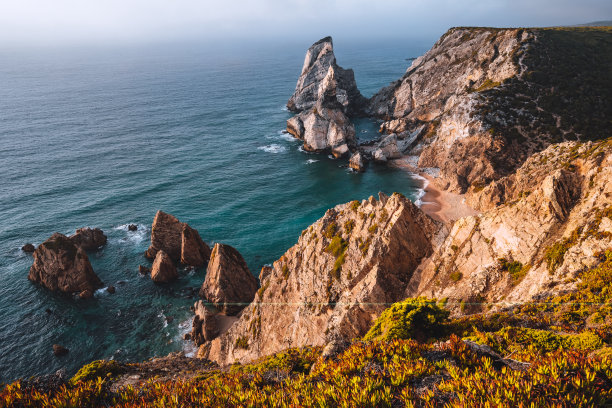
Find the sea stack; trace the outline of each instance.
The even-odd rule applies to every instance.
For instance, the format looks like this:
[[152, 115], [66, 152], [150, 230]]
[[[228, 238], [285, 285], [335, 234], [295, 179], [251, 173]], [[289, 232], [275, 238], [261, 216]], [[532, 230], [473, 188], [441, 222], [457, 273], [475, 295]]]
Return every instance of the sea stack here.
[[33, 255], [34, 261], [28, 275], [28, 279], [52, 290], [70, 293], [83, 293], [85, 297], [92, 297], [94, 291], [104, 285], [94, 272], [84, 249], [75, 245], [73, 241], [61, 233], [56, 233], [36, 248]]
[[153, 222], [151, 234], [151, 244], [145, 253], [146, 257], [152, 259], [156, 257], [158, 251], [163, 250], [170, 258], [173, 262], [196, 267], [200, 267], [205, 265], [210, 257], [210, 249], [206, 243], [202, 240], [198, 232], [187, 224], [180, 222], [176, 217], [158, 210]]
[[337, 65], [331, 37], [325, 37], [312, 45], [307, 51], [300, 77], [297, 82], [295, 91], [287, 103], [288, 109], [298, 114], [287, 121], [287, 131], [297, 138], [304, 141], [303, 148], [308, 151], [330, 151], [336, 157], [342, 156], [355, 149], [355, 128], [348, 117], [362, 113], [367, 101], [357, 89], [353, 71], [344, 69]]
[[75, 234], [70, 236], [69, 239], [76, 245], [87, 251], [92, 251], [97, 249], [103, 246], [107, 243], [107, 238], [104, 234], [102, 230], [98, 228], [93, 229], [88, 227], [77, 229]]
[[214, 246], [208, 266], [205, 280], [200, 290], [199, 295], [227, 315], [235, 315], [247, 306], [253, 299], [258, 288], [257, 280], [249, 270], [245, 261], [239, 252], [234, 248], [228, 245], [218, 243]]
[[162, 250], [159, 250], [157, 253], [151, 269], [151, 278], [154, 282], [161, 283], [168, 283], [173, 281], [177, 279], [178, 275], [176, 267], [168, 254]]

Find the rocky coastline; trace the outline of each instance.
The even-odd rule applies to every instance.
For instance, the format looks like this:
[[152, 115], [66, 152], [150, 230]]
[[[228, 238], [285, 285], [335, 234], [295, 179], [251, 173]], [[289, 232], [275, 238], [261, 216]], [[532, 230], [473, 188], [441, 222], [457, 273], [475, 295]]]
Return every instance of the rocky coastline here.
[[[587, 81], [588, 64], [568, 57], [561, 69], [554, 45], [584, 42], [585, 55], [595, 52], [584, 38], [588, 30], [452, 28], [423, 56], [416, 58], [403, 76], [367, 100], [359, 91], [352, 72], [337, 65], [331, 37], [320, 39], [307, 50], [302, 71], [286, 107], [296, 115], [287, 121], [287, 131], [303, 142], [303, 150], [328, 153], [347, 160], [354, 172], [366, 171], [367, 162], [385, 163], [422, 175], [426, 189], [419, 206], [397, 193], [337, 205], [304, 230], [295, 244], [271, 265], [263, 266], [257, 280], [236, 248], [216, 242], [212, 250], [194, 228], [159, 210], [153, 221], [150, 246], [144, 256], [154, 260], [150, 279], [163, 284], [177, 279], [176, 265], [207, 267], [188, 338], [198, 346], [197, 363], [186, 363], [180, 354], [158, 363], [177, 371], [176, 366], [190, 367], [182, 378], [194, 379], [196, 370], [207, 380], [210, 372], [234, 373], [242, 367], [255, 367], [270, 356], [302, 356], [282, 378], [263, 370], [268, 377], [251, 377], [272, 388], [298, 373], [321, 383], [327, 366], [346, 376], [351, 357], [370, 349], [370, 366], [364, 362], [359, 375], [386, 378], [393, 365], [377, 347], [397, 347], [397, 341], [427, 363], [452, 360], [458, 368], [468, 360], [485, 366], [489, 375], [519, 376], [552, 356], [548, 353], [527, 358], [523, 350], [511, 345], [521, 336], [548, 336], [584, 352], [585, 365], [603, 361], [595, 352], [612, 346], [612, 314], [607, 293], [612, 283], [612, 186], [612, 137], [610, 125], [596, 114], [589, 118], [570, 108], [588, 100], [591, 108], [612, 113], [610, 80], [600, 85]], [[103, 246], [107, 239], [99, 229], [79, 229], [71, 238], [56, 233], [34, 250], [29, 279], [46, 287], [89, 297], [102, 286], [85, 253]], [[440, 404], [454, 399], [459, 393], [445, 395], [442, 384], [466, 375], [447, 367], [409, 384], [423, 391], [403, 397], [406, 401], [428, 395]], [[159, 369], [153, 361], [136, 367], [113, 365], [113, 387], [144, 385], [146, 365]], [[366, 116], [383, 120], [378, 141], [360, 145], [351, 118]], [[569, 300], [588, 289], [591, 308], [575, 308]], [[549, 82], [563, 80], [569, 68], [581, 84], [575, 88]], [[549, 304], [565, 297], [568, 302], [557, 309]], [[598, 392], [612, 381], [609, 377], [597, 384]], [[577, 347], [568, 336], [582, 336]]]

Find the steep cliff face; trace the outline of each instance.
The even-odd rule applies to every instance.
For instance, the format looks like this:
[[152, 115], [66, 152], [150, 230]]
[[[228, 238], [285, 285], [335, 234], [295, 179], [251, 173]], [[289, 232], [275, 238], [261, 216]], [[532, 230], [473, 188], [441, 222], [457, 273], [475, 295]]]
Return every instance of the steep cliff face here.
[[331, 37], [326, 37], [313, 44], [308, 50], [306, 54], [301, 74], [297, 82], [295, 91], [287, 103], [288, 109], [299, 114], [287, 121], [287, 129], [289, 133], [304, 141], [304, 149], [310, 151], [323, 151], [330, 150], [337, 158], [354, 149], [356, 144], [354, 127], [348, 117], [362, 113], [367, 100], [362, 96], [357, 88], [353, 71], [344, 69], [337, 65]]
[[423, 213], [411, 202], [398, 194], [388, 197], [381, 193], [380, 200], [371, 199], [340, 205], [327, 211], [325, 216], [304, 231], [296, 244], [270, 267], [264, 267], [260, 275], [261, 287], [252, 304], [245, 309], [239, 319], [227, 332], [203, 347], [205, 351], [201, 354], [220, 364], [232, 363], [236, 360], [246, 361], [290, 347], [309, 345], [324, 345], [333, 337], [351, 338], [364, 334], [375, 317], [391, 303], [403, 298], [404, 291], [413, 271], [422, 259], [430, 255], [447, 232], [443, 226]]
[[550, 144], [567, 140], [594, 140], [609, 136], [609, 117], [612, 112], [610, 68], [612, 64], [612, 31], [606, 28], [580, 29], [522, 29], [456, 28], [448, 31], [426, 54], [415, 60], [404, 76], [372, 97], [366, 111], [371, 115], [385, 119], [381, 129], [409, 142], [408, 154], [418, 156], [418, 166], [439, 168], [442, 187], [461, 193], [479, 190], [493, 181], [512, 173], [531, 155], [544, 149]]
[[516, 173], [492, 184], [480, 193], [479, 206], [489, 209], [478, 216], [463, 218], [456, 222], [446, 240], [429, 260], [414, 274], [406, 296], [422, 295], [449, 299], [449, 306], [457, 313], [487, 311], [490, 307], [498, 309], [511, 304], [535, 300], [573, 290], [576, 285], [576, 276], [582, 271], [599, 263], [601, 254], [612, 245], [612, 140], [599, 142], [568, 142], [552, 146], [528, 159]]

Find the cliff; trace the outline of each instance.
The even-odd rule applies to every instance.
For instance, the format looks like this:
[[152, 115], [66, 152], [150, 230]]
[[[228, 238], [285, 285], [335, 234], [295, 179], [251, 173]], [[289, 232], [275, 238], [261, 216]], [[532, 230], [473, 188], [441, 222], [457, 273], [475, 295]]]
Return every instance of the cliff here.
[[385, 120], [381, 128], [384, 133], [393, 133], [408, 144], [405, 153], [418, 159], [418, 167], [439, 169], [441, 187], [457, 192], [471, 194], [494, 181], [511, 174], [533, 154], [543, 150], [550, 144], [573, 140], [586, 141], [610, 137], [609, 117], [612, 113], [612, 77], [609, 70], [612, 65], [612, 29], [598, 28], [517, 29], [471, 28], [455, 28], [448, 31], [427, 53], [416, 59], [402, 77], [372, 97], [366, 110], [368, 114]]

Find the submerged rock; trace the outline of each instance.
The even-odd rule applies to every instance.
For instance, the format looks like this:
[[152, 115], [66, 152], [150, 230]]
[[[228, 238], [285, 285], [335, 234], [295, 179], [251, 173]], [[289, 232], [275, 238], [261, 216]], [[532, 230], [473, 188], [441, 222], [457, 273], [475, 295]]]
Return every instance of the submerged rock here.
[[95, 250], [99, 248], [107, 243], [107, 238], [104, 234], [102, 230], [98, 228], [94, 228], [94, 229], [86, 227], [87, 228], [83, 228], [77, 229], [75, 234], [68, 238], [76, 245], [82, 248], [87, 251]]
[[178, 278], [178, 273], [176, 268], [169, 255], [164, 252], [163, 250], [159, 250], [157, 253], [151, 269], [151, 278], [154, 282], [163, 283], [168, 283], [173, 281]]
[[151, 259], [155, 258], [158, 251], [162, 250], [175, 262], [179, 262], [187, 265], [199, 267], [205, 265], [210, 256], [210, 249], [206, 243], [202, 240], [198, 232], [185, 223], [180, 222], [176, 217], [158, 210], [153, 222], [151, 234], [151, 244], [145, 253], [146, 257]]
[[63, 356], [69, 353], [69, 350], [66, 348], [58, 344], [54, 344], [53, 347], [53, 352], [55, 356]]
[[136, 231], [138, 230], [138, 226], [134, 224], [129, 224], [128, 227], [128, 231]]
[[199, 295], [228, 315], [234, 315], [238, 313], [252, 301], [258, 288], [257, 280], [249, 270], [245, 261], [239, 252], [234, 248], [228, 245], [216, 243], [213, 249], [207, 270], [205, 280], [200, 290]]
[[93, 291], [103, 286], [101, 281], [95, 273], [83, 248], [76, 246], [71, 239], [59, 233], [55, 233], [34, 251], [34, 261], [27, 278], [52, 290], [71, 293], [89, 291], [93, 296]]
[[140, 275], [146, 275], [151, 273], [151, 269], [148, 267], [141, 265], [139, 265], [138, 270]]

